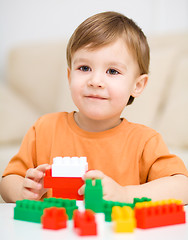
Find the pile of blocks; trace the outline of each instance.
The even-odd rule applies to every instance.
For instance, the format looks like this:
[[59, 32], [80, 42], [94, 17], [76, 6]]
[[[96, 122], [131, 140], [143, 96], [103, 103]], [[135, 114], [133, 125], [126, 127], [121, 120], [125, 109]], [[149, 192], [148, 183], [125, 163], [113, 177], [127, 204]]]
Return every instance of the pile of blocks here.
[[52, 191], [53, 197], [60, 198], [66, 198], [70, 199], [83, 200], [83, 196], [82, 196], [78, 194], [78, 190], [84, 183], [82, 177], [88, 169], [87, 157], [57, 157], [53, 159], [53, 161], [52, 168], [47, 170], [46, 171], [44, 179], [44, 187], [47, 188], [52, 188]]
[[16, 202], [16, 206], [14, 209], [14, 219], [38, 223], [42, 223], [43, 228], [56, 230], [66, 228], [68, 220], [72, 220], [74, 230], [81, 236], [97, 235], [98, 231], [98, 228], [96, 220], [96, 214], [100, 213], [104, 214], [106, 222], [112, 222], [114, 232], [117, 233], [133, 232], [136, 227], [143, 229], [185, 223], [185, 212], [182, 202], [178, 200], [167, 200], [154, 202], [147, 198], [135, 198], [133, 203], [123, 203], [103, 200], [103, 193], [101, 180], [97, 179], [94, 181], [88, 178], [86, 181], [84, 201], [85, 205], [85, 211], [79, 211], [75, 200], [80, 200], [80, 196], [77, 194], [78, 190], [84, 183], [82, 177], [88, 168], [86, 158], [55, 158], [51, 170], [47, 170], [44, 179], [45, 187], [51, 187], [53, 190], [53, 198], [47, 198], [43, 201], [25, 200], [20, 200]]

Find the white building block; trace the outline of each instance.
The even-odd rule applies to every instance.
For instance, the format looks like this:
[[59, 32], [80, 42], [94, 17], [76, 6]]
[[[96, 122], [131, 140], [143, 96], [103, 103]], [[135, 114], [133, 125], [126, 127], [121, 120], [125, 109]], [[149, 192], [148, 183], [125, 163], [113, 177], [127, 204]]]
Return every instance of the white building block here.
[[95, 217], [96, 215], [97, 229], [97, 239], [104, 240], [102, 239], [106, 239], [105, 236], [106, 235], [104, 230], [105, 228], [105, 223], [106, 225], [105, 221], [105, 217], [104, 213], [96, 213]]
[[88, 169], [87, 157], [57, 157], [53, 159], [52, 170], [52, 177], [82, 177]]

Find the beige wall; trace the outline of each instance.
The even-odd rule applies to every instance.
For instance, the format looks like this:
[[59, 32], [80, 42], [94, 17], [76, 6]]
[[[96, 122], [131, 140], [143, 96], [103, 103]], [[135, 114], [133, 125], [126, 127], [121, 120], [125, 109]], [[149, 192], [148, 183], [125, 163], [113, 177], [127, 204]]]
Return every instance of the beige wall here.
[[87, 17], [98, 12], [111, 10], [120, 12], [135, 20], [138, 25], [140, 25], [146, 34], [153, 34], [164, 33], [188, 30], [188, 0], [115, 0], [78, 0], [80, 1], [71, 0], [1, 0], [0, 4], [0, 80], [4, 79], [7, 56], [10, 49], [15, 46], [24, 43], [37, 41], [64, 39], [69, 38], [74, 29]]

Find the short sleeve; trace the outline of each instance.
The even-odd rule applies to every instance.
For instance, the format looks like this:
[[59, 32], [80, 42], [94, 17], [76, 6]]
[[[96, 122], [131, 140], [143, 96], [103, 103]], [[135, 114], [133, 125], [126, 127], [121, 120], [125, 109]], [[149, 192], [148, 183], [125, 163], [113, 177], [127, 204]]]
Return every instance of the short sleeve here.
[[35, 136], [36, 136], [35, 132], [35, 128], [33, 125], [28, 131], [23, 140], [20, 148], [18, 153], [12, 158], [5, 169], [4, 174], [3, 172], [3, 177], [12, 174], [16, 174], [25, 177], [25, 176], [27, 169], [36, 167], [36, 143]]
[[157, 133], [149, 139], [145, 144], [142, 155], [140, 163], [140, 180], [141, 184], [147, 182], [160, 178], [177, 174], [182, 174], [188, 176], [188, 172], [183, 162], [180, 158], [175, 155], [169, 153], [169, 151], [160, 134], [158, 133]]

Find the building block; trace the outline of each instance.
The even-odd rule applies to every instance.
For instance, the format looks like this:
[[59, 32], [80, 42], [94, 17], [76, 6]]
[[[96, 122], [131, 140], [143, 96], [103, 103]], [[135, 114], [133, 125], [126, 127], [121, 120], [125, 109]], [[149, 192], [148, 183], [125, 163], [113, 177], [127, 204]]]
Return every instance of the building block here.
[[47, 188], [52, 188], [52, 196], [58, 198], [66, 198], [79, 200], [83, 200], [83, 196], [82, 196], [78, 194], [78, 189], [85, 183], [82, 179], [82, 177], [88, 169], [87, 157], [71, 157], [73, 158], [67, 157], [57, 157], [53, 159], [53, 161], [52, 168], [47, 170], [46, 170], [44, 178], [44, 187]]
[[53, 159], [52, 170], [52, 177], [77, 177], [81, 178], [85, 173], [88, 169], [87, 157], [57, 157]]
[[56, 230], [64, 228], [68, 227], [67, 226], [67, 221], [68, 217], [66, 213], [66, 209], [64, 208], [50, 207], [52, 208], [48, 208], [44, 209], [44, 214], [42, 215], [41, 222], [44, 229], [51, 229]]
[[92, 185], [92, 180], [90, 179], [88, 179], [86, 180], [85, 193], [84, 197], [85, 201], [85, 209], [89, 209], [93, 210], [93, 211], [98, 213], [103, 211], [103, 193], [101, 179], [96, 179], [95, 181], [95, 185]]
[[115, 206], [124, 207], [122, 206], [127, 206], [132, 208], [132, 209], [134, 208], [134, 204], [132, 203], [125, 203], [110, 201], [105, 201], [104, 199], [103, 204], [103, 211], [105, 215], [105, 221], [110, 222], [112, 221], [111, 214], [112, 216], [112, 208]]
[[135, 215], [137, 222], [137, 227], [140, 228], [144, 229], [158, 227], [177, 224], [185, 223], [185, 213], [182, 202], [178, 200], [175, 200], [171, 199], [169, 200], [165, 200], [161, 201], [153, 202], [136, 203], [135, 210]]
[[127, 206], [119, 207], [121, 206], [114, 206], [112, 209], [112, 213], [113, 227], [114, 231], [118, 233], [129, 232], [133, 232], [136, 226], [136, 221], [134, 215], [134, 211], [131, 207]]
[[105, 238], [106, 236], [106, 230], [105, 232], [106, 228], [105, 223], [105, 218], [104, 213], [97, 213], [96, 215], [95, 213], [95, 217], [97, 226], [97, 233], [98, 239], [107, 239]]
[[151, 200], [152, 199], [145, 197], [141, 197], [143, 198], [135, 198], [134, 197], [133, 202], [135, 208], [136, 203], [139, 202], [150, 202]]
[[17, 202], [16, 200], [16, 205], [14, 209], [14, 219], [17, 220], [29, 221], [30, 222], [41, 223], [41, 217], [43, 214], [43, 210], [48, 207], [49, 207], [48, 203], [40, 202], [41, 201], [27, 200], [18, 200]]
[[45, 173], [44, 180], [44, 187], [47, 188], [52, 188], [52, 196], [58, 198], [66, 198], [79, 200], [83, 200], [83, 196], [82, 196], [78, 194], [78, 190], [84, 183], [83, 179], [80, 177], [52, 177], [52, 169], [47, 169]]
[[44, 202], [48, 204], [48, 206], [52, 207], [56, 207], [65, 208], [66, 210], [66, 214], [68, 215], [68, 219], [71, 220], [73, 215], [74, 210], [78, 209], [78, 206], [76, 204], [76, 200], [67, 199], [57, 198], [46, 198], [45, 197]]
[[108, 201], [103, 200], [103, 208], [102, 212], [104, 212], [105, 216], [105, 221], [110, 222], [112, 220], [111, 217], [112, 211], [112, 207], [117, 206], [123, 207], [124, 206], [128, 206], [132, 208], [133, 210], [134, 208], [136, 203], [139, 202], [151, 201], [151, 199], [144, 197], [142, 198], [135, 198], [133, 199], [133, 203], [124, 203], [120, 202]]
[[73, 215], [74, 227], [77, 233], [81, 236], [97, 235], [97, 227], [94, 212], [92, 210], [88, 209], [89, 210], [85, 210], [85, 212], [80, 212], [79, 210], [75, 210]]

